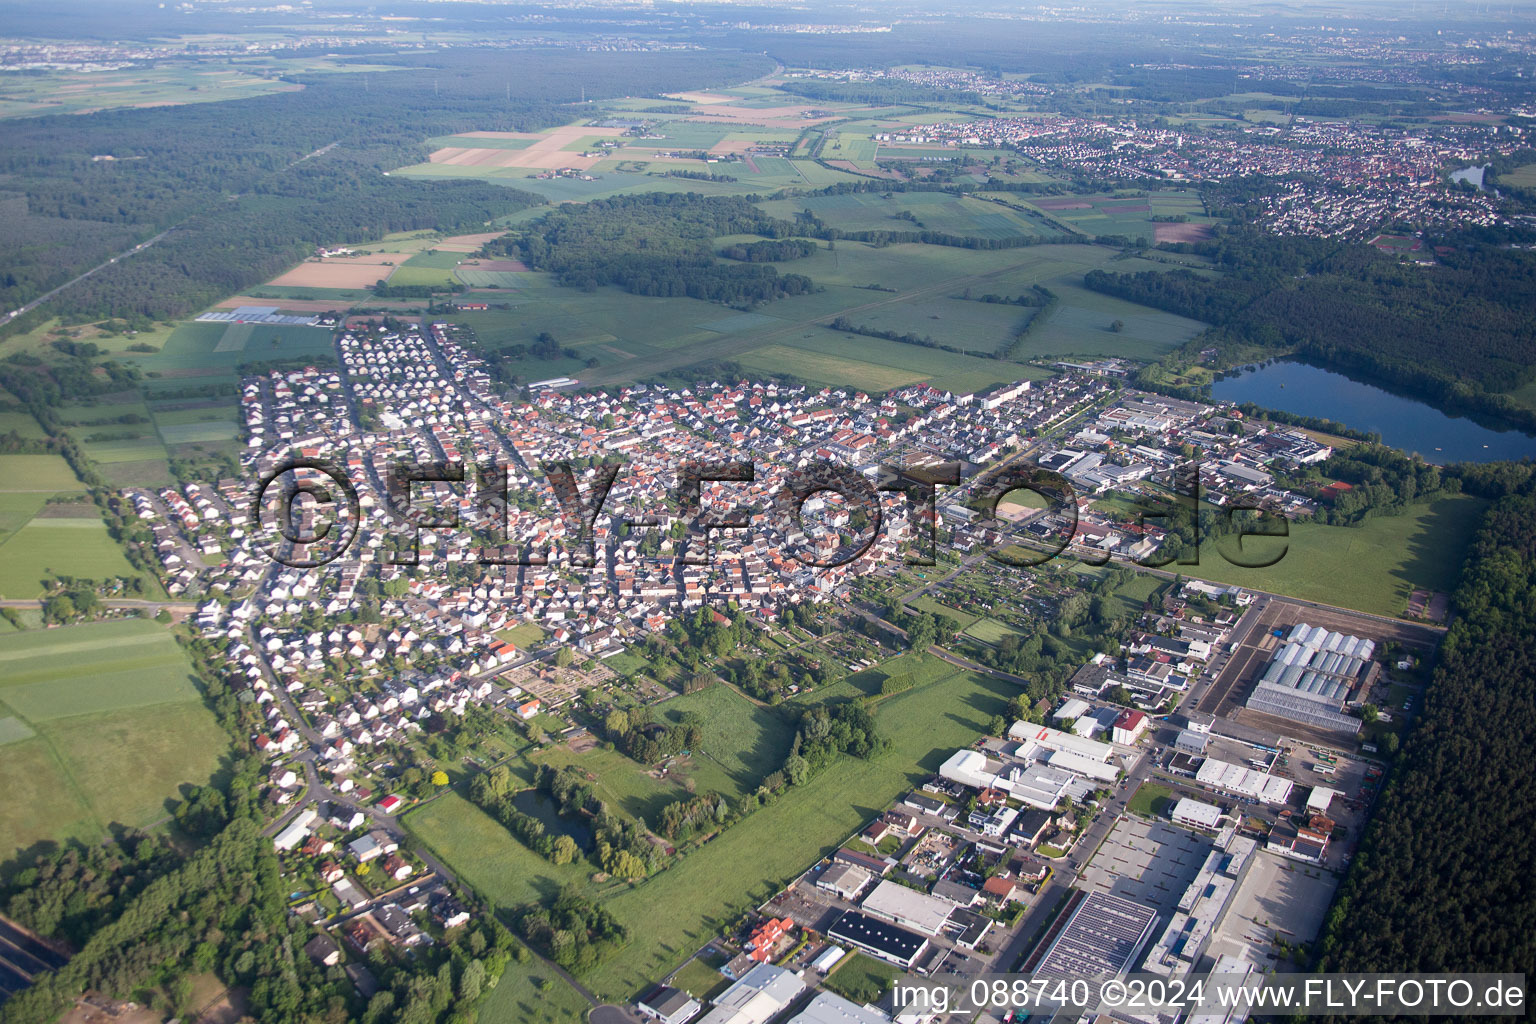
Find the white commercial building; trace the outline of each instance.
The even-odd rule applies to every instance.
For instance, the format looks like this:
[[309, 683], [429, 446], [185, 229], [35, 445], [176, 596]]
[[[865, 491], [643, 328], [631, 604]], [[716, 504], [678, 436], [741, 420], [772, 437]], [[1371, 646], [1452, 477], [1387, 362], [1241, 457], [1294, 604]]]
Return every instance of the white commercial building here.
[[890, 1018], [882, 1012], [865, 1007], [832, 993], [822, 991], [801, 1012], [790, 1020], [789, 1024], [889, 1024]]
[[1211, 830], [1217, 829], [1222, 815], [1221, 809], [1217, 806], [1183, 796], [1176, 804], [1171, 815], [1173, 821], [1177, 824]]
[[1057, 806], [1077, 779], [1072, 773], [1042, 764], [1008, 764], [987, 758], [981, 751], [962, 749], [953, 754], [940, 768], [939, 773], [942, 778], [976, 789], [995, 788], [1032, 807], [1050, 811]]
[[1334, 797], [1341, 795], [1339, 791], [1328, 787], [1318, 786], [1312, 789], [1308, 796], [1306, 807], [1309, 814], [1325, 814]]
[[1231, 792], [1247, 799], [1273, 804], [1282, 804], [1288, 801], [1293, 787], [1292, 782], [1285, 778], [1231, 764], [1208, 757], [1200, 767], [1195, 778], [1202, 785]]
[[1204, 863], [1182, 895], [1172, 918], [1145, 958], [1142, 971], [1172, 977], [1180, 977], [1196, 969], [1226, 915], [1256, 856], [1257, 844], [1255, 840], [1237, 835], [1229, 830], [1208, 855]]
[[[1008, 738], [1021, 744], [1021, 752], [1043, 759], [1046, 750], [1056, 750], [1070, 752], [1100, 762], [1107, 762], [1115, 751], [1111, 745], [1052, 728], [1018, 720], [1009, 729]], [[1046, 748], [1038, 754], [1032, 753], [1038, 748]]]
[[890, 880], [884, 880], [863, 901], [861, 908], [864, 912], [898, 925], [932, 936], [937, 935], [955, 909], [955, 904], [931, 895], [912, 889]]

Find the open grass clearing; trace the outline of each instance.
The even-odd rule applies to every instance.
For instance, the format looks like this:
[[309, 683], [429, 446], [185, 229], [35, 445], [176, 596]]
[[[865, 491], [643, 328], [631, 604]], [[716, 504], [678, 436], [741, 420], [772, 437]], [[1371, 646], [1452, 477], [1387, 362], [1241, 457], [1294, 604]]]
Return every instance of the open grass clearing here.
[[757, 705], [731, 687], [718, 684], [704, 690], [674, 698], [662, 705], [662, 714], [671, 722], [679, 722], [685, 713], [694, 712], [701, 716], [703, 737], [699, 749], [692, 752], [692, 773], [700, 789], [721, 792], [734, 797], [741, 797], [754, 791], [766, 776], [780, 767], [792, 741], [794, 731], [780, 713]]
[[1150, 782], [1144, 782], [1138, 788], [1135, 794], [1128, 804], [1128, 808], [1131, 812], [1153, 819], [1163, 819], [1168, 817], [1176, 800], [1173, 790], [1165, 786]]
[[[1416, 505], [1403, 515], [1373, 517], [1357, 528], [1303, 522], [1291, 525], [1285, 555], [1273, 566], [1256, 570], [1229, 564], [1209, 541], [1202, 548], [1199, 566], [1168, 566], [1186, 576], [1251, 588], [1382, 615], [1401, 616], [1413, 588], [1442, 592], [1452, 591], [1487, 502], [1475, 497], [1461, 495]], [[1274, 555], [1282, 541], [1252, 537], [1244, 542], [1244, 557], [1259, 560]]]

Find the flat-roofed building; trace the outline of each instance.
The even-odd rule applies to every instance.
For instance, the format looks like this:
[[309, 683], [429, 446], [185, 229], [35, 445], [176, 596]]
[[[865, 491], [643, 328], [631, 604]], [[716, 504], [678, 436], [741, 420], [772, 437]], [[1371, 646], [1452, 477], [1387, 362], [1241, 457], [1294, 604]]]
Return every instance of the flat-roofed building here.
[[1248, 799], [1268, 804], [1283, 804], [1288, 801], [1294, 784], [1288, 779], [1210, 758], [1206, 758], [1195, 775], [1197, 782], [1209, 787], [1229, 791]]
[[868, 1008], [830, 992], [822, 991], [798, 1014], [789, 1020], [789, 1024], [889, 1024], [891, 1018], [879, 1011]]
[[817, 887], [830, 891], [846, 900], [854, 900], [867, 885], [873, 876], [869, 871], [851, 864], [834, 863], [825, 870], [816, 882]]
[[1071, 917], [1050, 943], [1034, 970], [1034, 974], [1074, 979], [1088, 979], [1117, 976], [1126, 972], [1147, 943], [1157, 916], [1156, 909], [1101, 891], [1094, 891], [1083, 895], [1071, 912]]
[[956, 907], [954, 903], [907, 887], [893, 881], [881, 881], [862, 903], [861, 908], [864, 912], [898, 925], [936, 937]]
[[806, 988], [804, 982], [792, 972], [770, 964], [757, 964], [716, 998], [713, 1009], [700, 1020], [700, 1024], [764, 1024], [788, 1007]]
[[929, 944], [928, 937], [857, 911], [848, 911], [843, 914], [826, 933], [830, 939], [849, 945], [908, 970], [923, 955]]
[[1218, 842], [1180, 898], [1175, 914], [1148, 953], [1142, 971], [1172, 977], [1184, 976], [1196, 968], [1227, 913], [1256, 856], [1257, 844], [1255, 840], [1237, 835], [1229, 830]]
[[1221, 809], [1215, 805], [1182, 796], [1175, 805], [1171, 813], [1172, 820], [1177, 824], [1211, 830], [1217, 830], [1222, 814]]

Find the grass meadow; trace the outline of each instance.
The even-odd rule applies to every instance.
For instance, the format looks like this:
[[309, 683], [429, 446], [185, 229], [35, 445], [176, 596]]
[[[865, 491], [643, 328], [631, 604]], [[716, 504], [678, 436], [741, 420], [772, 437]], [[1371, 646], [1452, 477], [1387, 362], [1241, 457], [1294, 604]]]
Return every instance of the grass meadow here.
[[[846, 759], [761, 808], [704, 846], [691, 850], [660, 874], [634, 885], [589, 882], [590, 866], [557, 867], [527, 851], [491, 819], [457, 794], [437, 800], [404, 818], [411, 829], [452, 867], [501, 907], [515, 906], [569, 883], [580, 885], [604, 903], [632, 933], [631, 942], [581, 980], [605, 998], [624, 1001], [676, 967], [735, 914], [757, 904], [779, 886], [831, 851], [865, 820], [937, 768], [947, 756], [979, 735], [992, 715], [1003, 711], [1015, 688], [988, 676], [956, 670], [935, 658], [905, 656], [808, 699], [836, 699], [876, 689], [887, 671], [912, 671], [919, 685], [877, 702], [877, 721], [891, 748], [870, 761]], [[776, 767], [787, 751], [788, 731], [781, 718], [721, 686], [668, 702], [667, 712], [695, 710], [706, 716], [705, 749], [724, 766], [734, 760], [743, 777]], [[609, 752], [612, 764], [588, 754], [577, 760], [596, 772], [609, 793], [635, 788], [638, 766]], [[708, 778], [700, 773], [696, 780], [702, 789]]]
[[144, 828], [160, 820], [183, 783], [204, 784], [222, 767], [228, 741], [190, 681], [191, 666], [166, 628], [146, 620], [130, 619], [0, 635], [0, 721], [8, 722], [3, 735], [15, 737], [0, 744], [0, 777], [7, 779], [7, 798], [0, 806], [0, 860], [38, 841], [98, 840], [115, 824]]
[[[1358, 528], [1327, 526], [1304, 522], [1291, 525], [1285, 554], [1274, 566], [1257, 570], [1230, 565], [1209, 542], [1203, 546], [1199, 566], [1166, 566], [1189, 577], [1243, 586], [1376, 614], [1395, 616], [1403, 614], [1413, 588], [1446, 593], [1453, 589], [1486, 502], [1476, 497], [1460, 495], [1413, 506], [1406, 515], [1374, 517]], [[1264, 556], [1277, 552], [1278, 540], [1253, 539], [1245, 543], [1245, 551]]]

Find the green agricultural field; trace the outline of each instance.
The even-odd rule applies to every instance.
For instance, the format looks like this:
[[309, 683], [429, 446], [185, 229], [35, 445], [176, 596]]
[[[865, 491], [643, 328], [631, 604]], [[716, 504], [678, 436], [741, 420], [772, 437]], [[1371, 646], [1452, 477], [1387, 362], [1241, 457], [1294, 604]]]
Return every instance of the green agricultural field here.
[[1515, 187], [1529, 189], [1536, 189], [1536, 164], [1526, 164], [1499, 176], [1499, 183]]
[[828, 226], [845, 231], [910, 231], [925, 230], [984, 238], [1026, 237], [1058, 233], [1038, 212], [1016, 209], [982, 200], [939, 192], [906, 192], [893, 194], [863, 193], [764, 201], [758, 205], [774, 216], [790, 219], [802, 210], [809, 209]]
[[634, 818], [656, 821], [665, 806], [688, 795], [680, 776], [661, 779], [652, 776], [646, 768], [616, 750], [599, 747], [576, 754], [561, 744], [541, 752], [533, 758], [535, 763], [561, 767], [574, 764], [595, 776], [595, 792], [606, 804]]
[[910, 602], [910, 607], [920, 611], [924, 611], [939, 615], [944, 615], [955, 621], [961, 629], [965, 629], [978, 621], [980, 616], [941, 603], [930, 597], [924, 596]]
[[510, 908], [549, 897], [565, 885], [584, 885], [593, 868], [584, 862], [558, 866], [536, 854], [512, 837], [500, 823], [486, 814], [466, 798], [453, 791], [405, 814], [403, 823], [457, 873], [471, 880], [477, 890], [500, 906]]
[[420, 266], [403, 265], [395, 268], [388, 278], [388, 283], [393, 286], [424, 286], [449, 288], [456, 282], [451, 270]]
[[383, 66], [346, 63], [343, 58], [323, 57], [276, 59], [261, 57], [240, 57], [190, 63], [170, 62], [104, 71], [50, 71], [8, 76], [0, 96], [0, 118], [80, 113], [105, 109], [238, 100], [303, 88], [281, 77], [291, 73], [385, 72], [399, 69]]
[[0, 491], [0, 539], [6, 534], [19, 530], [34, 517], [52, 495], [46, 492], [14, 492]]
[[460, 268], [454, 272], [454, 276], [463, 283], [473, 288], [514, 289], [520, 287], [526, 275], [519, 272], [481, 270], [473, 268]]
[[770, 345], [743, 356], [738, 360], [744, 368], [763, 374], [789, 372], [811, 383], [845, 385], [876, 393], [888, 391], [926, 379], [921, 373], [782, 345]]
[[[737, 913], [752, 906], [835, 847], [876, 810], [937, 770], [944, 759], [982, 734], [992, 714], [1002, 713], [1016, 688], [986, 676], [959, 672], [882, 701], [876, 716], [882, 733], [891, 740], [891, 749], [870, 762], [847, 758], [733, 826], [718, 838], [651, 879], [606, 899], [604, 904], [638, 937], [583, 979], [600, 994], [613, 999], [629, 998], [679, 963]], [[654, 914], [657, 905], [670, 908], [664, 919]]]
[[[891, 749], [871, 761], [846, 759], [754, 813], [658, 875], [635, 886], [596, 887], [585, 879], [591, 865], [555, 866], [530, 853], [487, 816], [458, 795], [445, 796], [406, 816], [405, 823], [457, 872], [500, 907], [511, 907], [554, 892], [561, 884], [577, 884], [600, 899], [631, 932], [631, 943], [580, 980], [606, 999], [627, 1000], [677, 966], [728, 921], [837, 846], [874, 811], [937, 769], [953, 750], [975, 740], [993, 714], [1002, 713], [1016, 688], [987, 676], [954, 670], [936, 659], [924, 658], [917, 668], [925, 684], [880, 702], [876, 716], [881, 730], [891, 741]], [[722, 711], [728, 724], [745, 716], [717, 687], [692, 696], [697, 710]], [[760, 753], [737, 755], [753, 770], [771, 762], [767, 744]]]
[[86, 490], [62, 456], [48, 454], [0, 454], [0, 493], [41, 493], [78, 492]]
[[25, 438], [39, 439], [47, 436], [41, 426], [31, 414], [23, 411], [0, 412], [0, 434], [9, 434], [14, 433]]
[[[287, 325], [237, 324], [192, 321], [181, 325], [170, 334], [160, 352], [152, 355], [129, 354], [129, 358], [147, 372], [175, 377], [184, 376], [181, 371], [215, 369], [232, 370], [245, 363], [335, 356], [331, 330], [324, 328]], [[209, 378], [204, 377], [187, 380], [177, 380], [166, 386], [183, 387], [209, 383]]]
[[986, 643], [995, 645], [1006, 637], [1024, 638], [1026, 634], [1017, 628], [989, 617], [980, 619], [970, 625], [965, 630], [966, 634]]
[[466, 258], [466, 254], [434, 250], [427, 250], [412, 256], [402, 265], [406, 267], [451, 270], [458, 266], [460, 262]]
[[39, 840], [98, 839], [116, 822], [136, 829], [160, 820], [183, 783], [205, 784], [221, 767], [229, 743], [190, 682], [191, 666], [167, 629], [147, 620], [132, 619], [0, 635], [0, 717], [34, 732], [0, 746], [0, 771], [12, 787], [0, 811], [0, 858]]
[[112, 485], [118, 487], [140, 486], [156, 488], [171, 485], [174, 481], [169, 469], [169, 463], [165, 457], [120, 462], [100, 467], [103, 477]]
[[[1407, 515], [1374, 517], [1358, 528], [1325, 526], [1306, 522], [1291, 525], [1286, 554], [1274, 566], [1254, 570], [1229, 564], [1210, 542], [1204, 545], [1198, 566], [1172, 565], [1165, 568], [1192, 577], [1247, 587], [1381, 615], [1402, 615], [1413, 588], [1445, 593], [1452, 590], [1487, 502], [1471, 496], [1456, 496], [1414, 506]], [[1279, 540], [1250, 539], [1244, 548], [1262, 557], [1276, 552]]]
[[153, 595], [161, 593], [158, 583], [129, 564], [121, 549], [108, 533], [105, 524], [93, 511], [91, 518], [34, 518], [0, 543], [0, 593], [8, 597], [29, 598], [37, 596], [44, 588], [45, 580], [60, 574], [102, 581], [117, 577], [142, 577]]
[[525, 964], [514, 964], [509, 967], [495, 988], [491, 990], [477, 1011], [477, 1020], [482, 1024], [584, 1024], [590, 1007], [584, 998], [549, 966], [541, 961], [531, 961]]
[[[993, 383], [1046, 375], [1045, 371], [1016, 363], [831, 331], [826, 326], [842, 315], [855, 325], [933, 336], [936, 341], [986, 353], [995, 352], [1034, 311], [1015, 306], [974, 301], [985, 294], [1016, 296], [1038, 283], [1051, 288], [1062, 300], [1031, 327], [1015, 358], [1096, 354], [1155, 358], [1195, 335], [1204, 325], [1081, 289], [1082, 274], [1115, 259], [1117, 251], [1093, 245], [1042, 245], [1010, 250], [979, 250], [912, 244], [879, 247], [844, 240], [807, 258], [779, 264], [780, 271], [805, 274], [822, 287], [818, 291], [765, 303], [749, 314], [693, 299], [634, 296], [613, 287], [590, 293], [555, 286], [546, 273], [517, 273], [516, 293], [503, 297], [511, 309], [460, 313], [454, 318], [472, 327], [488, 347], [529, 346], [543, 331], [578, 353], [579, 359], [528, 360], [518, 375], [529, 380], [569, 373], [594, 386], [624, 383], [678, 370], [702, 361], [734, 361], [753, 373], [791, 372], [813, 383], [855, 387], [878, 392], [920, 380], [942, 388], [972, 392]], [[1170, 269], [1147, 261], [1147, 268]]]

